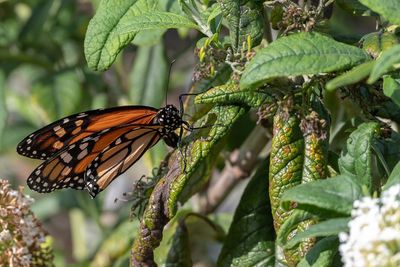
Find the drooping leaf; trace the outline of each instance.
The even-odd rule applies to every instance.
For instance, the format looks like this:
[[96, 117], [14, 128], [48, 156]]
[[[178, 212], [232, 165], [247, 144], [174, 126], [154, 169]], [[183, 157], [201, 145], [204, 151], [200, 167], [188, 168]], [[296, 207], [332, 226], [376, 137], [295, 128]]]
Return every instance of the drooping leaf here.
[[383, 91], [386, 96], [390, 97], [395, 104], [399, 107], [400, 107], [400, 81], [399, 79], [395, 79], [390, 76], [384, 76], [383, 81]]
[[299, 209], [303, 209], [311, 212], [315, 212], [329, 216], [340, 214], [345, 215], [350, 215], [354, 201], [362, 197], [361, 185], [348, 176], [341, 175], [328, 179], [315, 181], [299, 185], [294, 188], [287, 190], [283, 195], [281, 199], [283, 207], [284, 206], [290, 205], [290, 203], [296, 202]]
[[326, 87], [327, 90], [332, 91], [340, 87], [348, 85], [354, 84], [368, 77], [373, 67], [375, 62], [373, 61], [369, 61], [355, 67], [349, 71], [327, 82]]
[[241, 79], [240, 84], [242, 88], [251, 87], [256, 87], [266, 82], [271, 78], [302, 75], [309, 75], [346, 69], [366, 61], [370, 58], [362, 49], [342, 43], [336, 41], [326, 36], [316, 33], [300, 33], [280, 38], [258, 52], [246, 67]]
[[398, 64], [400, 63], [400, 45], [396, 45], [384, 52], [382, 54], [376, 62], [371, 72], [368, 82], [369, 83], [371, 84], [375, 82], [384, 74], [390, 70], [393, 66], [393, 65]]
[[188, 267], [192, 266], [192, 262], [190, 250], [189, 236], [187, 228], [183, 220], [178, 225], [171, 243], [171, 246], [166, 259], [165, 265], [171, 267]]
[[338, 248], [339, 242], [337, 236], [331, 236], [322, 239], [315, 244], [315, 245], [303, 259], [299, 262], [298, 267], [325, 267], [338, 266], [336, 265], [332, 265], [338, 252]]
[[267, 161], [265, 161], [258, 169], [244, 191], [241, 199], [237, 208], [231, 225], [223, 247], [218, 259], [217, 265], [222, 267], [225, 266], [272, 266], [274, 263], [274, 230], [272, 226], [272, 220], [268, 195], [268, 187], [267, 183], [268, 169]]
[[269, 175], [269, 193], [274, 221], [275, 230], [277, 231], [285, 220], [290, 215], [290, 211], [284, 209], [279, 205], [283, 194], [288, 190], [293, 187], [300, 184], [302, 179], [303, 164], [304, 160], [303, 154], [304, 148], [304, 143], [303, 134], [298, 126], [300, 122], [298, 118], [294, 113], [287, 112], [286, 108], [281, 106], [275, 114], [273, 124], [273, 131], [274, 135], [272, 141]]
[[400, 2], [396, 0], [382, 0], [378, 1], [370, 0], [359, 0], [359, 2], [366, 6], [377, 13], [381, 15], [389, 21], [394, 24], [400, 24], [400, 19], [399, 15], [400, 11]]
[[373, 169], [372, 162], [373, 162], [372, 155], [372, 149], [373, 143], [379, 134], [380, 130], [379, 124], [375, 122], [368, 123], [364, 123], [358, 126], [358, 127], [348, 138], [346, 147], [342, 152], [341, 156], [339, 159], [339, 165], [340, 173], [352, 177], [360, 181], [360, 183], [366, 185], [369, 189], [372, 184], [372, 167]]
[[218, 0], [224, 17], [228, 22], [230, 37], [234, 51], [239, 50], [242, 46], [244, 42], [247, 42], [247, 38], [250, 37], [254, 46], [257, 46], [261, 41], [263, 34], [263, 10], [262, 1], [256, 0], [247, 0], [243, 1], [231, 0]]
[[[388, 166], [389, 170], [393, 170], [397, 164], [400, 160], [400, 135], [398, 132], [392, 131], [392, 132], [389, 138], [382, 139], [376, 140], [379, 141], [375, 143], [376, 147], [375, 148], [379, 147], [379, 148], [384, 156], [385, 161], [387, 166]], [[383, 145], [384, 146], [379, 146], [379, 145]]]
[[180, 210], [176, 215], [169, 223], [168, 227], [163, 230], [163, 239], [159, 247], [154, 251], [156, 262], [159, 266], [192, 266], [191, 262], [196, 260], [197, 251], [204, 251], [210, 246], [216, 245], [218, 243], [225, 237], [225, 232], [217, 222], [208, 218], [209, 217], [192, 212], [189, 210]]
[[85, 38], [84, 49], [86, 59], [90, 68], [96, 70], [106, 70], [114, 61], [121, 49], [131, 42], [137, 33], [138, 32], [132, 32], [124, 34], [116, 33], [121, 29], [121, 25], [144, 13], [155, 9], [157, 2], [153, 0], [149, 1], [143, 0], [103, 0], [97, 10], [95, 15], [91, 20], [88, 26]]

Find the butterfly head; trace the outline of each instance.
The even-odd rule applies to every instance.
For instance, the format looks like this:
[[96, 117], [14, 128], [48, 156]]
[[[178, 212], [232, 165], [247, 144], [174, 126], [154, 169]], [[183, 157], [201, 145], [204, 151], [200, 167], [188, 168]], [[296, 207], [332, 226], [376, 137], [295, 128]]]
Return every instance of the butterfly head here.
[[182, 121], [179, 110], [174, 106], [172, 105], [166, 105], [165, 107], [160, 109], [157, 114], [156, 116], [156, 120], [160, 125], [164, 126], [167, 131], [173, 131], [177, 129], [182, 125]]

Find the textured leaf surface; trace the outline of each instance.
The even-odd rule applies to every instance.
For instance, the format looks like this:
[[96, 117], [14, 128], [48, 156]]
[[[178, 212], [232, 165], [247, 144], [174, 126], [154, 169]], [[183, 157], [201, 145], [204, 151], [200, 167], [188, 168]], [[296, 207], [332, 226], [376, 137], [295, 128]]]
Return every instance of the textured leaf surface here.
[[220, 150], [222, 148], [217, 146], [218, 142], [228, 133], [235, 121], [243, 115], [246, 111], [246, 109], [238, 106], [216, 106], [209, 111], [203, 122], [205, 123], [214, 125], [213, 127], [206, 129], [206, 136], [197, 135], [195, 139], [191, 145], [190, 149], [186, 150], [185, 159], [186, 163], [182, 161], [182, 170], [184, 164], [186, 164], [186, 168], [185, 172], [179, 175], [171, 185], [168, 200], [168, 212], [170, 218], [175, 214], [178, 201], [184, 202], [198, 189], [199, 179], [208, 179], [210, 167], [215, 163], [215, 159], [212, 157], [215, 152]]
[[299, 208], [302, 209], [311, 210], [316, 209], [322, 212], [323, 210], [328, 215], [332, 212], [347, 215], [351, 213], [353, 202], [362, 196], [361, 187], [356, 181], [349, 177], [341, 175], [324, 180], [320, 180], [298, 185], [297, 187], [290, 189], [284, 193], [281, 199], [284, 205], [290, 204], [292, 202], [297, 202]]
[[266, 179], [268, 174], [268, 166], [265, 161], [259, 168], [247, 186], [243, 194], [235, 213], [233, 220], [217, 263], [218, 266], [250, 266], [272, 266], [274, 263], [274, 232], [270, 208], [270, 204], [268, 198], [268, 187], [266, 183]]
[[168, 12], [154, 11], [149, 12], [145, 12], [139, 15], [134, 17], [128, 21], [123, 23], [116, 33], [122, 35], [130, 33], [135, 33], [142, 30], [164, 29], [173, 28], [179, 28], [183, 27], [190, 28], [198, 28], [197, 24], [196, 24], [189, 19], [183, 16], [176, 14]]
[[337, 88], [348, 85], [357, 83], [358, 82], [368, 77], [373, 67], [375, 62], [374, 61], [370, 61], [359, 65], [355, 67], [349, 71], [327, 82], [326, 87], [327, 90], [332, 91]]
[[396, 45], [382, 53], [382, 54], [376, 62], [373, 69], [372, 68], [371, 74], [368, 80], [368, 82], [372, 84], [373, 83], [378, 80], [381, 76], [387, 72], [392, 68], [394, 64], [396, 64], [400, 63], [400, 45]]
[[338, 252], [339, 241], [336, 236], [327, 237], [322, 239], [318, 242], [316, 244], [304, 258], [299, 262], [298, 267], [312, 267], [310, 266], [319, 267], [326, 267], [337, 266], [332, 264], [335, 256]]
[[346, 232], [348, 229], [348, 223], [350, 220], [350, 218], [337, 218], [324, 221], [317, 224], [309, 226], [309, 228], [295, 235], [284, 247], [290, 248], [295, 246], [304, 240], [308, 238], [315, 237], [329, 236], [333, 235], [337, 235], [341, 232]]
[[90, 68], [96, 70], [106, 70], [114, 61], [121, 49], [132, 41], [137, 32], [133, 32], [125, 34], [116, 34], [123, 24], [145, 12], [152, 10], [156, 7], [156, 2], [153, 0], [149, 1], [143, 0], [102, 0], [95, 15], [89, 23], [85, 38], [84, 49], [86, 59]]
[[258, 45], [261, 41], [263, 33], [263, 28], [262, 1], [254, 0], [246, 0], [242, 1], [232, 0], [218, 0], [224, 17], [228, 22], [228, 24], [232, 45], [235, 51], [239, 49], [243, 43], [247, 41], [248, 36], [250, 36], [254, 47], [255, 46]]
[[285, 108], [280, 108], [274, 117], [273, 128], [273, 135], [271, 153], [270, 164], [269, 183], [270, 181], [269, 193], [274, 221], [275, 230], [279, 230], [281, 225], [290, 214], [290, 212], [283, 209], [280, 205], [281, 198], [285, 191], [301, 183], [303, 163], [304, 159], [303, 156], [304, 144], [303, 135], [299, 127], [299, 120], [295, 114], [288, 114], [285, 110]]
[[400, 16], [399, 18], [400, 10], [400, 1], [396, 0], [382, 0], [378, 1], [374, 0], [359, 0], [359, 2], [368, 7], [372, 10], [381, 15], [389, 21], [394, 24], [400, 24]]
[[261, 49], [246, 67], [240, 82], [242, 88], [249, 87], [255, 87], [266, 82], [272, 78], [287, 76], [307, 75], [330, 72], [346, 69], [361, 63], [369, 59], [369, 56], [362, 49], [339, 42], [318, 33], [300, 33], [280, 38], [265, 48]]
[[199, 95], [195, 99], [195, 103], [200, 104], [212, 103], [213, 104], [226, 105], [233, 104], [244, 105], [252, 107], [259, 107], [264, 103], [268, 101], [272, 101], [270, 95], [265, 91], [258, 90], [240, 89], [237, 84], [225, 84], [223, 85], [214, 87]]
[[348, 137], [347, 144], [341, 155], [338, 162], [339, 164], [340, 173], [348, 176], [353, 177], [358, 180], [369, 188], [372, 184], [372, 149], [373, 143], [375, 139], [379, 133], [379, 124], [375, 122], [368, 123], [364, 123], [358, 126], [358, 128]]

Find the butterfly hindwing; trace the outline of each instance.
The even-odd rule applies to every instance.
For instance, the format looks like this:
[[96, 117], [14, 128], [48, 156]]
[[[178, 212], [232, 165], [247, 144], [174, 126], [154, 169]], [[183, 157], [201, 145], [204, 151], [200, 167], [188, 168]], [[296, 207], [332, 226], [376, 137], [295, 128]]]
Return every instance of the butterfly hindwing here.
[[131, 124], [146, 125], [152, 122], [158, 110], [151, 107], [141, 106], [125, 106], [106, 109], [93, 110], [72, 115], [57, 121], [33, 133], [20, 142], [17, 148], [17, 152], [22, 155], [33, 158], [46, 160], [52, 158], [58, 152], [86, 137], [90, 136], [103, 130], [127, 124]]
[[99, 192], [103, 190], [118, 176], [123, 173], [138, 160], [142, 157], [145, 152], [153, 146], [160, 140], [162, 135], [160, 134], [161, 126], [153, 126], [155, 127], [139, 128], [134, 128], [124, 134], [113, 142], [99, 154], [96, 157], [87, 168], [85, 175], [85, 181], [86, 187], [92, 197], [95, 197]]

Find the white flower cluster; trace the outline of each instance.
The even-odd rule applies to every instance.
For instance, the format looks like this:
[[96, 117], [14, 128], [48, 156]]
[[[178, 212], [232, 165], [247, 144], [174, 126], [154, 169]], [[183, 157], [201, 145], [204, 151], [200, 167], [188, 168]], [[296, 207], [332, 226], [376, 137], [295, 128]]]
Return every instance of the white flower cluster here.
[[339, 237], [341, 244], [339, 248], [345, 267], [361, 266], [365, 267], [400, 266], [400, 183], [385, 190], [380, 198], [365, 197], [353, 203], [352, 219], [349, 223], [349, 233], [340, 233]]
[[33, 203], [33, 199], [27, 196], [22, 193], [22, 187], [19, 191], [11, 189], [8, 181], [0, 179], [0, 266], [19, 266], [23, 267], [27, 266], [31, 267], [42, 266], [53, 266], [52, 259], [52, 250], [45, 244], [46, 238], [46, 233], [30, 209], [30, 205]]

